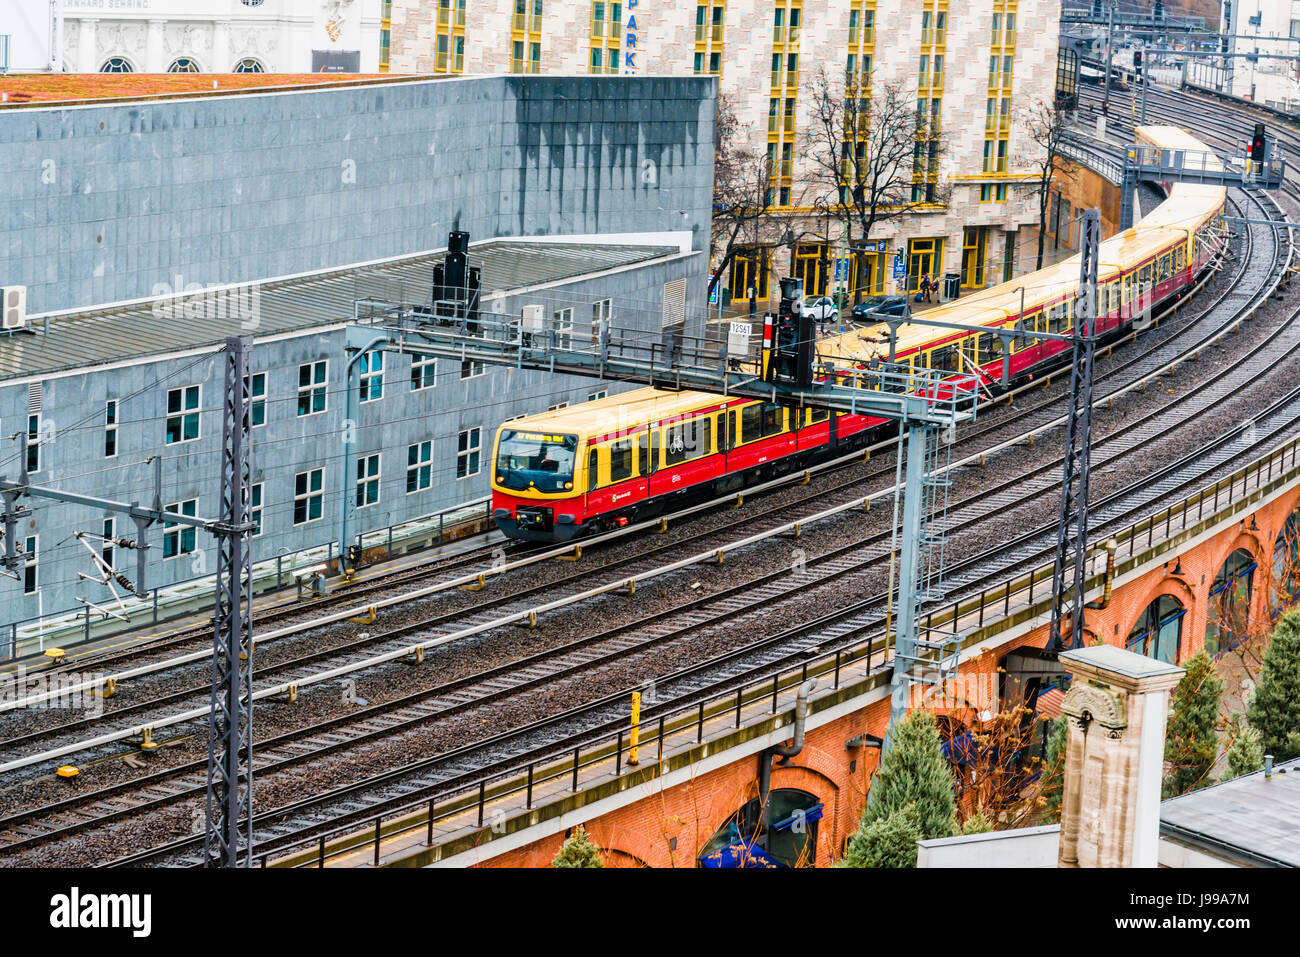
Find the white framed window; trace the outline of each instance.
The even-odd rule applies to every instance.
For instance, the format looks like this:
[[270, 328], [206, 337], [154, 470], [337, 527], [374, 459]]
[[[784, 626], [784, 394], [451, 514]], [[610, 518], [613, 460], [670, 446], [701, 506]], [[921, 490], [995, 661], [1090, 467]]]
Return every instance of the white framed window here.
[[380, 497], [380, 452], [361, 456], [357, 459], [356, 475], [356, 504], [358, 508], [370, 506], [378, 502]]
[[433, 387], [436, 383], [436, 358], [425, 354], [417, 353], [412, 353], [411, 362], [410, 391], [417, 391]]
[[201, 385], [194, 385], [167, 391], [166, 444], [176, 444], [194, 441], [200, 439], [200, 415]]
[[456, 468], [457, 480], [478, 474], [480, 467], [481, 429], [476, 427], [458, 432], [458, 448]]
[[431, 472], [432, 440], [427, 440], [408, 446], [408, 461], [406, 481], [406, 493], [410, 494], [428, 489], [431, 485]]
[[118, 56], [114, 56], [107, 59], [101, 66], [99, 72], [104, 73], [129, 73], [134, 72], [134, 67], [126, 58]]
[[101, 545], [101, 556], [103, 560], [110, 568], [114, 568], [114, 548], [113, 541], [116, 537], [116, 518], [108, 517], [103, 520], [102, 529], [102, 536], [105, 540]]
[[265, 69], [262, 63], [258, 60], [251, 57], [247, 57], [238, 61], [231, 72], [238, 73], [264, 73]]
[[596, 392], [590, 393], [587, 397], [587, 401], [597, 401], [608, 397], [608, 390], [601, 390]]
[[41, 413], [29, 413], [28, 420], [27, 469], [29, 473], [39, 472], [41, 468]]
[[167, 73], [198, 73], [202, 72], [197, 62], [191, 57], [178, 57], [171, 63], [167, 69]]
[[38, 572], [38, 557], [39, 535], [27, 536], [24, 543], [23, 589], [25, 594], [35, 594], [39, 587]]
[[553, 313], [553, 326], [556, 336], [556, 347], [560, 349], [572, 349], [573, 311], [571, 307], [558, 310]]
[[548, 406], [548, 411], [555, 411], [563, 409], [568, 407], [569, 403], [566, 401], [552, 405]]
[[503, 420], [503, 424], [512, 421], [518, 420], [526, 417], [528, 413], [520, 413], [508, 417]]
[[303, 416], [317, 414], [326, 411], [327, 403], [328, 360], [320, 360], [313, 362], [299, 365], [297, 416]]
[[383, 384], [383, 366], [384, 354], [381, 350], [363, 354], [358, 361], [358, 365], [360, 376], [360, 402], [364, 403], [377, 400], [382, 398]]
[[266, 422], [267, 372], [259, 372], [252, 375], [250, 391], [251, 397], [251, 408], [250, 412], [251, 424], [254, 428], [264, 426]]
[[612, 318], [612, 299], [606, 298], [592, 303], [592, 310], [591, 340], [593, 345], [599, 344], [601, 334], [609, 325]]
[[255, 527], [252, 533], [253, 538], [263, 533], [263, 493], [264, 483], [254, 483], [251, 487], [249, 515], [249, 520]]
[[461, 365], [460, 379], [466, 379], [476, 377], [485, 373], [485, 367], [482, 362], [471, 360], [462, 360]]
[[[164, 560], [192, 553], [196, 550], [196, 527], [163, 520], [163, 556]], [[196, 516], [197, 498], [164, 506], [166, 511], [189, 516]]]
[[116, 399], [107, 399], [105, 408], [104, 458], [116, 457], [117, 453], [118, 423], [118, 404]]
[[300, 525], [321, 519], [323, 511], [323, 468], [319, 468], [295, 474], [293, 525]]

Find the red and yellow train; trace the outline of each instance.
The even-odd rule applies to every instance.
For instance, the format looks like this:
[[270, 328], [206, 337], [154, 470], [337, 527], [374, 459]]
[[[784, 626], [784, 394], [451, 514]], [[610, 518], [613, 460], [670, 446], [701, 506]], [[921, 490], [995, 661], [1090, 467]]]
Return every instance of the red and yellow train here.
[[[506, 423], [498, 430], [493, 455], [492, 491], [494, 520], [507, 536], [534, 541], [565, 541], [650, 517], [690, 500], [722, 495], [877, 439], [894, 426], [887, 420], [694, 392], [674, 392], [645, 388]], [[956, 374], [976, 373], [990, 392], [1010, 388], [1061, 362], [1068, 342], [1030, 338], [1028, 331], [1066, 333], [1074, 327], [1080, 261], [1077, 257], [927, 311], [926, 318], [1019, 332], [1004, 357], [1002, 336], [903, 323], [894, 343], [896, 363]], [[1183, 294], [1219, 250], [1226, 190], [1220, 186], [1174, 185], [1166, 200], [1133, 228], [1101, 243], [1097, 333], [1112, 338], [1141, 325], [1154, 308]], [[883, 325], [819, 340], [818, 359], [842, 367], [866, 368], [872, 361], [888, 357], [888, 339]], [[1161, 148], [1209, 151], [1184, 131], [1170, 127], [1140, 127], [1138, 141]]]

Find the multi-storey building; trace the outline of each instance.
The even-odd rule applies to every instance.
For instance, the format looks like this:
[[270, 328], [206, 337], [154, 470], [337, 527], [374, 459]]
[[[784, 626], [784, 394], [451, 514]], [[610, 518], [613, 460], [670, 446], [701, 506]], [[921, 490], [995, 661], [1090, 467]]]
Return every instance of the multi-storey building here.
[[16, 0], [13, 23], [0, 23], [0, 33], [12, 33], [11, 65], [24, 72], [49, 70], [82, 73], [240, 73], [375, 72], [381, 53], [380, 0], [170, 0]]
[[[924, 275], [957, 274], [964, 289], [999, 281], [1029, 261], [1017, 240], [1022, 227], [1036, 225], [1032, 163], [1035, 148], [1022, 119], [1034, 104], [1054, 97], [1060, 0], [977, 0], [959, 5], [948, 0], [700, 0], [693, 4], [652, 5], [604, 0], [384, 0], [386, 41], [379, 68], [390, 72], [704, 74], [720, 76], [720, 86], [756, 151], [767, 153], [772, 171], [771, 194], [776, 214], [758, 243], [739, 254], [723, 281], [738, 299], [752, 284], [765, 299], [777, 274], [795, 273], [811, 291], [851, 287], [862, 274], [866, 292], [894, 292]], [[806, 147], [815, 104], [815, 84], [823, 69], [851, 97], [869, 98], [892, 84], [915, 96], [922, 125], [912, 199], [920, 208], [875, 227], [862, 249], [863, 269], [851, 268], [843, 228], [818, 215], [807, 191], [811, 173]]]
[[1197, 62], [1190, 65], [1193, 81], [1216, 87], [1234, 95], [1264, 103], [1279, 109], [1292, 110], [1300, 106], [1300, 83], [1297, 79], [1295, 59], [1300, 45], [1300, 0], [1223, 0], [1220, 31], [1227, 39], [1225, 46], [1237, 56], [1221, 66], [1217, 61]]

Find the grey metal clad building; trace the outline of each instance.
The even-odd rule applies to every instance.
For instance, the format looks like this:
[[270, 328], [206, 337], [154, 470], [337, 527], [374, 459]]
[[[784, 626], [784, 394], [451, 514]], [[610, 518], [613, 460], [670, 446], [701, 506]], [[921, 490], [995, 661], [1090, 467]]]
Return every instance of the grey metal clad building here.
[[31, 311], [43, 312], [157, 295], [158, 284], [241, 282], [399, 256], [434, 248], [456, 227], [476, 238], [692, 231], [695, 249], [707, 248], [711, 206], [715, 78], [495, 76], [390, 81], [335, 89], [193, 97], [121, 104], [0, 108], [0, 283], [27, 285]]
[[[82, 150], [88, 161], [73, 182], [110, 200], [92, 212], [71, 195], [40, 199], [28, 182], [0, 187], [26, 197], [4, 206], [14, 228], [0, 245], [0, 284], [27, 284], [35, 306], [28, 331], [0, 337], [0, 474], [15, 479], [20, 465], [14, 433], [27, 429], [31, 481], [123, 501], [153, 502], [153, 455], [162, 459], [162, 505], [204, 516], [217, 515], [221, 393], [219, 350], [227, 335], [253, 335], [256, 562], [322, 546], [339, 538], [340, 495], [357, 496], [357, 533], [404, 522], [487, 495], [491, 440], [502, 420], [621, 388], [596, 381], [497, 368], [481, 370], [394, 352], [366, 362], [359, 422], [345, 423], [344, 335], [358, 299], [428, 301], [432, 264], [453, 225], [471, 231], [470, 263], [482, 268], [483, 309], [517, 315], [526, 304], [541, 304], [556, 330], [582, 338], [603, 318], [659, 336], [666, 292], [698, 319], [706, 284], [712, 149], [712, 81], [618, 78], [491, 77], [327, 91], [39, 111], [0, 112], [0, 142], [14, 143], [16, 125], [48, 146], [65, 174]], [[135, 537], [130, 520], [42, 500], [27, 500], [35, 515], [19, 529], [20, 545], [35, 558], [17, 579], [0, 578], [0, 627], [31, 621], [108, 600], [105, 587], [77, 576], [95, 570], [75, 532]], [[149, 528], [149, 588], [202, 578], [215, 572], [215, 554], [202, 532]], [[344, 152], [359, 158], [357, 193], [302, 190]], [[634, 105], [656, 89], [681, 107], [681, 118], [597, 119], [655, 113]], [[192, 283], [237, 283], [194, 299], [147, 296], [156, 286], [175, 287]], [[343, 429], [356, 428], [359, 475], [342, 476]], [[106, 152], [136, 170], [105, 179], [93, 158]], [[23, 140], [22, 177], [41, 167], [30, 140]], [[33, 225], [14, 209], [24, 206], [60, 224]], [[134, 558], [119, 550], [113, 563], [134, 578]], [[99, 124], [116, 133], [108, 146], [93, 142]], [[158, 209], [168, 229], [142, 225]], [[147, 166], [154, 186], [131, 185]], [[241, 179], [226, 168], [260, 171]], [[240, 128], [240, 103], [251, 118]]]

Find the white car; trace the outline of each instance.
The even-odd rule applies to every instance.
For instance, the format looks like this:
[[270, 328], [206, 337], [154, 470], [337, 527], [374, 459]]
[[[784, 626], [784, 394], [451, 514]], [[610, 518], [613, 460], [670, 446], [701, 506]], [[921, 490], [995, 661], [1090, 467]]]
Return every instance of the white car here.
[[801, 315], [810, 315], [819, 322], [835, 321], [840, 313], [831, 297], [824, 297], [806, 297], [800, 300], [798, 308]]

